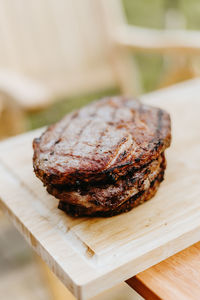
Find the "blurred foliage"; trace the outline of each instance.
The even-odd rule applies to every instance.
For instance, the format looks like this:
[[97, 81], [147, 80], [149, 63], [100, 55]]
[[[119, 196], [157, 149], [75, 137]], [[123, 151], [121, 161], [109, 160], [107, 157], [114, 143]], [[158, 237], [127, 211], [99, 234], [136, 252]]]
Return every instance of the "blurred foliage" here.
[[[164, 24], [165, 1], [161, 0], [143, 0], [139, 1], [135, 0], [123, 0], [124, 7], [127, 18], [128, 23], [132, 25], [141, 26], [151, 28], [163, 28]], [[136, 53], [134, 56], [137, 65], [140, 72], [140, 79], [141, 77], [143, 91], [146, 92], [150, 91], [158, 86], [159, 82], [159, 79], [163, 69], [163, 59], [162, 55], [156, 54], [152, 54]]]
[[180, 9], [184, 14], [186, 18], [187, 22], [187, 28], [190, 29], [200, 29], [200, 1], [198, 0], [181, 0], [180, 3]]
[[167, 8], [176, 8], [180, 10], [184, 15], [186, 19], [187, 23], [187, 29], [200, 29], [200, 0], [139, 0], [141, 1], [133, 0], [123, 0], [124, 7], [127, 18], [129, 24], [153, 28], [164, 28], [164, 15]]
[[[184, 16], [186, 20], [186, 25], [187, 29], [200, 29], [200, 0], [139, 0], [141, 1], [133, 0], [123, 0], [124, 9], [126, 14], [128, 23], [132, 25], [159, 29], [164, 28], [164, 18], [166, 10], [170, 8], [173, 9], [178, 9]], [[164, 71], [164, 60], [162, 55], [156, 54], [148, 54], [136, 53], [134, 56], [139, 69], [142, 83], [143, 91], [148, 92], [158, 87]]]
[[[186, 19], [186, 25], [188, 29], [200, 29], [200, 0], [139, 0], [141, 1], [133, 0], [122, 0], [128, 23], [134, 25], [152, 28], [164, 28], [164, 18], [166, 9], [173, 8], [178, 9], [182, 12]], [[118, 89], [106, 91], [97, 92], [93, 94], [67, 99], [62, 99], [46, 110], [38, 113], [29, 114], [28, 118], [29, 122], [29, 129], [36, 128], [51, 123], [55, 122], [61, 118], [65, 114], [92, 101], [92, 100], [97, 99], [106, 95], [110, 95], [119, 93]], [[158, 54], [154, 54], [134, 53], [133, 56], [138, 66], [142, 83], [143, 92], [148, 92], [158, 87], [163, 75], [165, 67], [165, 62], [163, 56]]]
[[129, 24], [134, 25], [147, 27], [152, 28], [159, 28], [163, 27], [164, 13], [164, 2], [166, 1], [160, 0], [139, 0], [141, 1], [133, 0], [123, 0], [123, 3], [128, 22]]

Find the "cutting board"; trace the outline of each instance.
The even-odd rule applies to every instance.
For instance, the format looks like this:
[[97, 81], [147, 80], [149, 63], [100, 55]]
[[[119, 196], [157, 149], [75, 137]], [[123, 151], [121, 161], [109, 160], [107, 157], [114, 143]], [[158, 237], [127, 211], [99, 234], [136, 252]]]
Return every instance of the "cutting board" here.
[[[32, 165], [32, 138], [39, 136], [43, 129], [28, 133], [8, 140], [0, 144], [0, 205], [29, 243], [70, 290], [79, 299], [87, 299], [116, 284], [129, 278], [194, 243], [200, 240], [200, 81], [196, 80], [188, 83], [179, 85], [143, 96], [142, 101], [162, 107], [170, 113], [172, 120], [172, 131], [173, 141], [171, 147], [166, 151], [168, 164], [165, 179], [155, 197], [127, 213], [110, 218], [74, 218], [57, 209], [58, 200], [48, 194], [42, 184], [34, 175]], [[196, 87], [194, 94], [194, 82]]]

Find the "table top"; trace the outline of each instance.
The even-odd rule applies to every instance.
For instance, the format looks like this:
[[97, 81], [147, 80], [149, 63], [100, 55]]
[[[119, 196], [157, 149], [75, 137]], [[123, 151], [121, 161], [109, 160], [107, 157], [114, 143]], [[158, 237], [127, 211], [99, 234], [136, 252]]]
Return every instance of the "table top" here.
[[168, 165], [165, 180], [162, 184], [157, 194], [153, 199], [125, 214], [111, 218], [72, 218], [57, 209], [57, 199], [47, 194], [41, 183], [34, 175], [32, 167], [32, 149], [31, 144], [33, 137], [38, 136], [41, 130], [10, 139], [0, 144], [0, 202], [2, 207], [30, 244], [78, 299], [86, 299], [148, 268], [200, 240], [200, 189], [199, 185], [200, 177], [200, 123], [199, 119], [200, 105], [200, 80], [195, 80], [142, 96], [142, 101], [168, 109], [172, 118], [173, 143], [167, 154]]
[[157, 300], [157, 299], [170, 300], [178, 299], [185, 300], [199, 300], [200, 296], [200, 242], [199, 242], [180, 252], [152, 267], [144, 271], [129, 279], [127, 283], [134, 289], [142, 296], [146, 299]]
[[[159, 300], [157, 299], [170, 300], [178, 299], [185, 300], [199, 300], [200, 290], [200, 241], [176, 254], [129, 279], [127, 283], [143, 297], [146, 299]], [[186, 98], [190, 93], [191, 97], [199, 98], [200, 102], [200, 80], [192, 80], [185, 83], [179, 84], [166, 90], [167, 93], [171, 93], [172, 89], [177, 95]]]

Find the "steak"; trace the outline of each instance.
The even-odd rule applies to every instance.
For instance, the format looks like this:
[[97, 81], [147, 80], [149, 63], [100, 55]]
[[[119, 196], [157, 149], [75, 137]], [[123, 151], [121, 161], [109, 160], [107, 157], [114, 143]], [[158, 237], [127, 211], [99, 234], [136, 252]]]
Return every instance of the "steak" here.
[[152, 196], [156, 191], [163, 178], [166, 165], [164, 151], [170, 144], [171, 138], [170, 119], [169, 114], [161, 109], [143, 104], [139, 101], [121, 97], [113, 97], [111, 98], [104, 98], [66, 116], [59, 122], [51, 126], [38, 138], [34, 139], [33, 144], [34, 151], [33, 162], [35, 173], [47, 187], [47, 191], [60, 200], [59, 208], [77, 216], [88, 215], [93, 216], [97, 215], [106, 216], [113, 215], [128, 210]]
[[59, 202], [58, 208], [64, 211], [70, 215], [77, 217], [80, 216], [85, 217], [83, 216], [102, 217], [110, 217], [122, 213], [130, 211], [131, 209], [148, 200], [154, 196], [157, 191], [159, 186], [163, 179], [164, 174], [162, 172], [151, 184], [149, 188], [146, 190], [139, 192], [120, 205], [114, 209], [104, 208], [104, 210], [98, 210], [96, 206], [96, 208], [86, 207], [84, 205], [80, 205], [70, 204], [66, 202], [62, 201]]
[[106, 184], [99, 184], [80, 187], [74, 190], [70, 190], [64, 186], [58, 187], [52, 185], [48, 185], [47, 190], [48, 192], [64, 202], [69, 202], [72, 204], [83, 206], [83, 205], [88, 208], [94, 208], [98, 210], [98, 211], [103, 210], [107, 207], [114, 209], [120, 205], [131, 197], [139, 192], [149, 188], [150, 185], [165, 168], [165, 159], [163, 155], [161, 155], [158, 160], [154, 160], [150, 165], [134, 173], [132, 176], [129, 174], [119, 179], [115, 183], [104, 185]]

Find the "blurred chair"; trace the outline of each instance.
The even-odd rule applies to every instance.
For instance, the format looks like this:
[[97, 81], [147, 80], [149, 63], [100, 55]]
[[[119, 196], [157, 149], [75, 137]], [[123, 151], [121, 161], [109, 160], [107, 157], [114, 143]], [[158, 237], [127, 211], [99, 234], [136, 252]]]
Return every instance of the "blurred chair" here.
[[[14, 102], [22, 112], [41, 109], [52, 103], [55, 99], [118, 86], [123, 94], [137, 95], [140, 91], [139, 73], [130, 51], [157, 52], [172, 55], [196, 54], [200, 52], [200, 33], [195, 31], [177, 30], [156, 30], [127, 25], [121, 1], [117, 0], [42, 0], [0, 0], [0, 90], [4, 97], [4, 101], [0, 100], [1, 106], [5, 106], [7, 98]], [[22, 119], [22, 129], [24, 120]]]
[[[16, 76], [28, 78], [26, 80], [22, 79], [21, 88], [27, 90], [26, 85], [28, 80], [41, 85], [48, 91], [48, 99], [54, 99], [59, 97], [75, 95], [112, 87], [118, 85], [117, 75], [113, 68], [113, 62], [110, 58], [110, 49], [107, 43], [107, 39], [105, 29], [102, 23], [102, 15], [100, 1], [86, 0], [58, 0], [46, 0], [42, 1], [38, 0], [0, 0], [0, 64], [1, 78], [5, 81], [3, 77], [3, 72], [6, 72], [7, 83], [11, 82], [10, 91], [13, 97], [13, 85], [20, 85], [20, 79]], [[46, 104], [46, 99], [42, 97], [33, 101], [30, 94], [21, 95], [26, 96], [26, 100], [16, 97], [16, 102], [26, 109], [34, 110], [41, 107], [43, 102]], [[126, 73], [128, 68], [130, 69], [128, 79], [134, 71], [128, 66], [126, 66]], [[6, 92], [9, 93], [9, 84], [6, 84]], [[0, 89], [5, 87], [0, 83]]]

